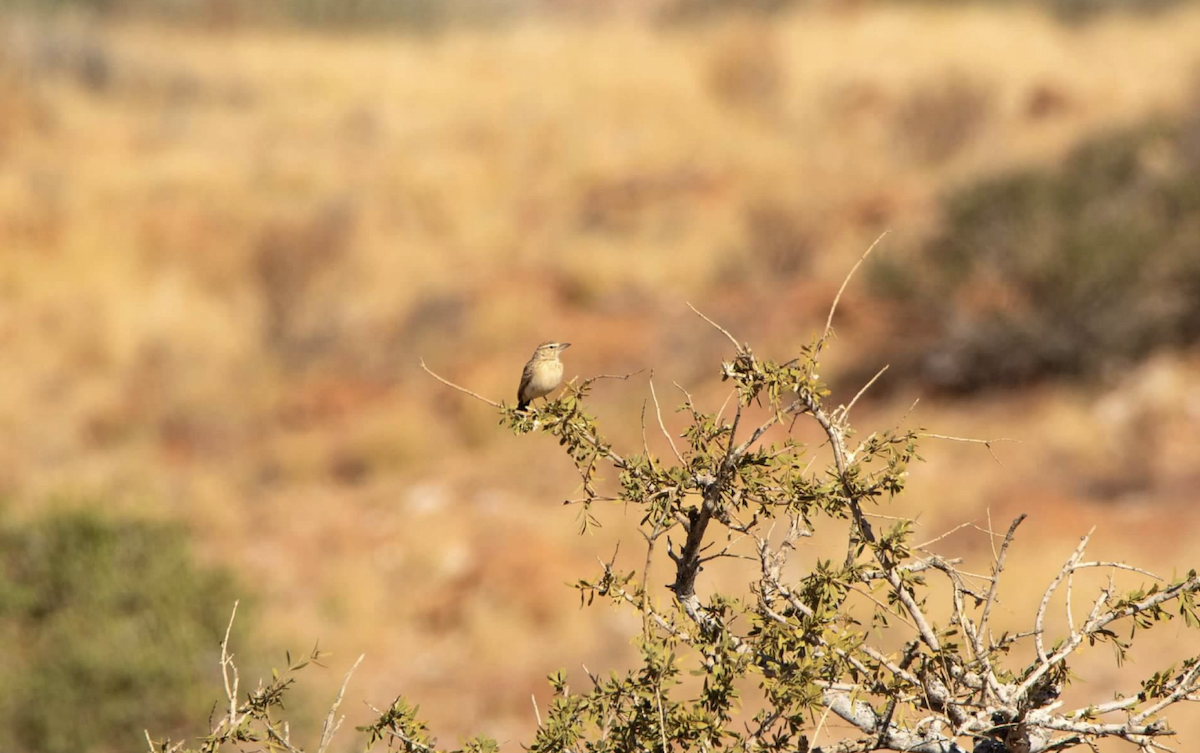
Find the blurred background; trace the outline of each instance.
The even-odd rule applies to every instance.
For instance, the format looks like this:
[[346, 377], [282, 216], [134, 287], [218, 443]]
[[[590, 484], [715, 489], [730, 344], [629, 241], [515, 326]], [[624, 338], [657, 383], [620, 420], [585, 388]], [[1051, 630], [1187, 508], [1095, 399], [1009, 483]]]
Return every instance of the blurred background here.
[[[891, 368], [854, 410], [863, 433], [904, 422], [949, 435], [1021, 440], [992, 448], [927, 440], [909, 490], [887, 513], [918, 516], [920, 540], [969, 521], [1003, 530], [1017, 512], [1031, 513], [1010, 556], [1003, 626], [1026, 625], [1047, 581], [1094, 524], [1094, 558], [1131, 561], [1167, 576], [1197, 565], [1200, 473], [1200, 7], [1193, 3], [1074, 0], [960, 3], [833, 0], [4, 0], [0, 13], [0, 749], [19, 752], [128, 751], [152, 734], [201, 735], [220, 690], [217, 647], [234, 598], [243, 599], [232, 641], [248, 681], [319, 643], [330, 669], [307, 668], [292, 705], [295, 734], [312, 733], [353, 658], [368, 654], [348, 691], [342, 750], [363, 744], [349, 728], [402, 692], [418, 703], [444, 745], [481, 732], [514, 749], [534, 731], [531, 692], [547, 703], [546, 674], [627, 667], [636, 618], [601, 607], [581, 610], [566, 583], [590, 574], [624, 535], [629, 567], [640, 566], [631, 512], [598, 510], [604, 528], [580, 538], [572, 507], [578, 477], [551, 437], [512, 438], [489, 409], [425, 376], [417, 361], [483, 394], [512, 402], [521, 367], [540, 340], [568, 340], [567, 376], [648, 370], [626, 382], [599, 382], [592, 405], [616, 442], [636, 445], [649, 368], [670, 406], [676, 380], [712, 411], [726, 398], [717, 371], [729, 344], [685, 308], [688, 300], [767, 357], [785, 361], [818, 332], [842, 277], [881, 231], [891, 230], [843, 299], [822, 375], [844, 403], [885, 363]], [[1121, 671], [1105, 647], [1083, 655], [1072, 692], [1100, 701], [1170, 663], [1197, 640], [1172, 623], [1154, 633]], [[968, 527], [938, 544], [983, 572], [992, 558], [987, 536]], [[1174, 715], [1185, 749], [1200, 742], [1196, 710]]]

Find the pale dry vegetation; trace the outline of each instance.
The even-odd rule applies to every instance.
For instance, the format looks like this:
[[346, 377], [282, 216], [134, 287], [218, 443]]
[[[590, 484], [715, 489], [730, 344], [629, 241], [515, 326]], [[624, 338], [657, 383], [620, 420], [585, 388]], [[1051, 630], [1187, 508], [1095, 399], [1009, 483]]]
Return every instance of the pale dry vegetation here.
[[[662, 378], [695, 385], [717, 350], [682, 304], [701, 300], [735, 330], [754, 329], [764, 350], [807, 342], [850, 260], [885, 227], [895, 243], [915, 244], [938, 229], [938, 197], [950, 187], [1016, 165], [1052, 164], [1084, 134], [1182, 108], [1200, 57], [1200, 12], [1187, 7], [1154, 18], [1117, 17], [1070, 29], [1028, 10], [870, 6], [692, 27], [527, 21], [497, 30], [462, 29], [431, 37], [361, 33], [351, 36], [243, 29], [4, 22], [0, 71], [0, 490], [24, 513], [65, 487], [106, 495], [114, 507], [185, 522], [205, 558], [234, 566], [262, 598], [253, 619], [276, 645], [306, 646], [315, 638], [342, 659], [368, 653], [352, 697], [386, 702], [397, 689], [419, 700], [442, 736], [485, 730], [503, 741], [529, 737], [529, 692], [543, 693], [546, 669], [582, 660], [594, 670], [628, 661], [626, 615], [600, 623], [568, 606], [562, 589], [621, 533], [611, 526], [586, 539], [571, 538], [572, 512], [555, 504], [574, 471], [543, 442], [510, 443], [492, 430], [493, 416], [470, 409], [419, 373], [417, 355], [486, 394], [507, 395], [531, 346], [550, 337], [572, 341], [567, 374], [672, 367]], [[947, 433], [1021, 437], [1026, 443], [998, 448], [1003, 468], [976, 447], [945, 445], [915, 470], [908, 499], [931, 537], [960, 522], [1033, 512], [1015, 581], [1059, 564], [1094, 521], [1093, 550], [1165, 571], [1186, 564], [1200, 440], [1200, 361], [1167, 354], [1082, 391], [1054, 384], [985, 400], [920, 405], [918, 423]], [[858, 344], [892, 328], [887, 309], [856, 292], [843, 302], [840, 346], [828, 368], [849, 370]], [[597, 389], [596, 408], [633, 427], [646, 389], [633, 381]], [[863, 424], [904, 414], [916, 393], [899, 389], [892, 400], [861, 405]], [[1106, 655], [1078, 668], [1084, 685], [1113, 683]], [[962, 539], [962, 556], [988, 557], [977, 539]], [[859, 387], [833, 377], [835, 396], [847, 401]]]

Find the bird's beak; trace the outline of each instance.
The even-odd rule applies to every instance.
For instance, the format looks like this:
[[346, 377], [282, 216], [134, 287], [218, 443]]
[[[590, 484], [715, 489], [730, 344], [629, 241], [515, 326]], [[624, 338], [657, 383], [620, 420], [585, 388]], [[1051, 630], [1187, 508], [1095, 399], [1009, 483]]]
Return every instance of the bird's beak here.
[[559, 346], [559, 350], [561, 351], [566, 349], [570, 347], [571, 343], [560, 343]]

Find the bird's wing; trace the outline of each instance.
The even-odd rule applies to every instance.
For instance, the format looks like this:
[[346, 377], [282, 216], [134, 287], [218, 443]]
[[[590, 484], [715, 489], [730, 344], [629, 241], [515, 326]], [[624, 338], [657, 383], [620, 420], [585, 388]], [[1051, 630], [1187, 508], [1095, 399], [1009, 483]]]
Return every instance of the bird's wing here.
[[523, 372], [518, 390], [518, 405], [525, 402], [524, 396], [526, 390], [532, 379], [534, 371], [534, 361], [530, 360], [525, 366]]

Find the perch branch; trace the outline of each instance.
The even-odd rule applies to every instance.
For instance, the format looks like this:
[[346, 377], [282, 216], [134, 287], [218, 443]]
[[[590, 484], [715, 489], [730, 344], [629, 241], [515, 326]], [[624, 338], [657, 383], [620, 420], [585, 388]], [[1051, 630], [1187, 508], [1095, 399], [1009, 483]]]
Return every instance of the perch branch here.
[[498, 409], [502, 407], [501, 404], [491, 400], [468, 389], [447, 380], [429, 369], [422, 358], [419, 363], [422, 369], [439, 381], [452, 388]]

